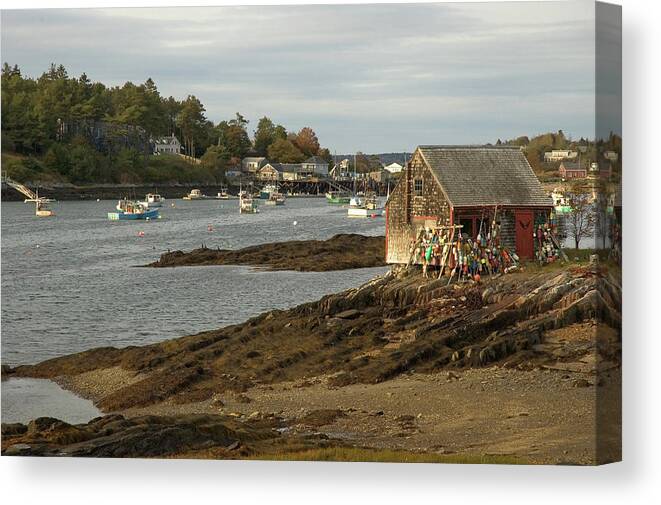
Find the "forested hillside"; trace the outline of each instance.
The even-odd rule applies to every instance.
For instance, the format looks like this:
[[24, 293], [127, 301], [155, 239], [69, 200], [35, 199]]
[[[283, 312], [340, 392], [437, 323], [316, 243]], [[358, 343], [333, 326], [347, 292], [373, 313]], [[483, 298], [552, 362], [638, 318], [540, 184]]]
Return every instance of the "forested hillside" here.
[[[248, 132], [248, 121], [238, 112], [233, 118], [215, 123], [207, 118], [205, 107], [198, 97], [190, 95], [183, 99], [162, 96], [153, 80], [148, 78], [142, 85], [128, 82], [121, 86], [109, 87], [99, 82], [93, 82], [84, 74], [73, 78], [62, 65], [53, 65], [38, 78], [24, 76], [18, 66], [5, 63], [2, 69], [2, 166], [9, 175], [21, 181], [89, 183], [207, 183], [222, 182], [226, 168], [237, 165], [242, 157], [250, 154], [267, 156], [274, 161], [297, 162], [315, 154], [330, 160], [329, 149], [322, 149], [315, 133], [309, 126], [293, 134], [267, 117], [260, 118], [252, 139]], [[182, 153], [202, 159], [200, 164], [187, 163], [181, 156], [151, 155], [150, 141], [158, 137], [175, 134], [182, 144]]]

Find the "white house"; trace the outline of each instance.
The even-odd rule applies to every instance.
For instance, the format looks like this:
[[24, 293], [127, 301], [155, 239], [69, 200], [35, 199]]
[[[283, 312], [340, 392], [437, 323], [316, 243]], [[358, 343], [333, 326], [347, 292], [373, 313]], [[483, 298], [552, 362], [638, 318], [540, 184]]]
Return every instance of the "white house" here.
[[244, 172], [255, 173], [259, 171], [268, 161], [265, 157], [247, 157], [242, 159], [242, 171]]
[[544, 162], [551, 162], [567, 160], [575, 160], [578, 156], [578, 152], [569, 150], [552, 150], [552, 151], [544, 153]]
[[179, 140], [173, 135], [169, 136], [163, 137], [154, 140], [154, 151], [153, 151], [155, 155], [164, 154], [179, 154], [181, 150], [181, 144]]
[[384, 169], [392, 174], [400, 173], [402, 171], [404, 167], [398, 163], [394, 162], [384, 167]]

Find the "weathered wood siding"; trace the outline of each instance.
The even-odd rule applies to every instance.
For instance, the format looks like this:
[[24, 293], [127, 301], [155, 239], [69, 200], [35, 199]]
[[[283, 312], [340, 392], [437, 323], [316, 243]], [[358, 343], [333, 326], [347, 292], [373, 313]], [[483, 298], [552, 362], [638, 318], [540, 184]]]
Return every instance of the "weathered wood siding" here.
[[[438, 224], [450, 224], [450, 207], [439, 185], [418, 151], [416, 151], [394, 190], [391, 194], [387, 205], [386, 242], [386, 262], [391, 264], [402, 263], [407, 263], [409, 259], [411, 242], [415, 240], [421, 228]], [[415, 180], [422, 180], [422, 195], [415, 195]]]

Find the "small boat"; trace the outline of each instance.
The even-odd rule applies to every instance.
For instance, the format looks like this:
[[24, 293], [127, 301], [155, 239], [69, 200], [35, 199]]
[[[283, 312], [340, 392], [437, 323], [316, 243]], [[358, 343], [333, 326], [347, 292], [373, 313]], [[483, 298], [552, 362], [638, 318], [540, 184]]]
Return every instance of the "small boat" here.
[[[366, 196], [364, 201], [357, 205], [350, 206], [348, 209], [348, 217], [382, 217], [386, 211], [381, 207], [379, 207], [377, 195], [373, 193]], [[360, 201], [357, 197], [355, 200]]]
[[267, 201], [265, 203], [268, 205], [284, 205], [285, 201], [286, 198], [284, 194], [279, 192], [271, 192], [269, 197]]
[[49, 200], [45, 199], [44, 200], [36, 202], [36, 208], [35, 215], [38, 217], [51, 217], [56, 215], [52, 210], [47, 208], [46, 204]]
[[199, 189], [192, 189], [190, 193], [182, 198], [185, 200], [198, 200], [207, 198], [205, 194], [204, 196]]
[[266, 184], [261, 190], [259, 194], [259, 198], [261, 199], [268, 200], [271, 194], [273, 193], [277, 193], [278, 191], [277, 187], [275, 185], [271, 184]]
[[56, 215], [52, 210], [48, 208], [47, 204], [55, 201], [55, 200], [38, 196], [38, 191], [34, 198], [29, 198], [24, 200], [25, 203], [31, 202], [35, 202], [35, 215], [38, 217], [52, 217]]
[[349, 204], [351, 199], [348, 193], [340, 191], [330, 191], [325, 194], [328, 203], [333, 204]]
[[159, 209], [149, 209], [140, 202], [130, 200], [126, 199], [119, 200], [116, 208], [117, 212], [108, 212], [108, 220], [137, 220], [141, 219], [148, 220], [159, 218]]
[[245, 191], [241, 191], [239, 195], [240, 209], [240, 214], [253, 214], [259, 212], [256, 206], [253, 198], [251, 194]]
[[563, 188], [555, 188], [551, 194], [551, 195], [556, 213], [561, 214], [565, 214], [570, 213], [572, 209], [566, 196], [565, 192]]
[[138, 202], [149, 208], [160, 208], [165, 200], [161, 195], [153, 193], [148, 193], [145, 197], [144, 201]]
[[221, 188], [221, 191], [217, 193], [216, 198], [217, 199], [225, 200], [229, 199], [229, 194], [226, 188]]

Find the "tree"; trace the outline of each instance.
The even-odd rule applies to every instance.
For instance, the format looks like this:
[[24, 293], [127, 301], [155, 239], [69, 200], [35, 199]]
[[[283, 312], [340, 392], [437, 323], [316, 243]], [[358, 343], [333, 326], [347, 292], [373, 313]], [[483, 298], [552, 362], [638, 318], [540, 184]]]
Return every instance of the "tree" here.
[[206, 118], [204, 114], [205, 109], [201, 102], [193, 95], [189, 95], [182, 105], [181, 110], [177, 118], [177, 125], [181, 130], [184, 142], [186, 153], [190, 156], [195, 156], [195, 138], [202, 135], [206, 122]]
[[317, 155], [320, 148], [319, 142], [315, 132], [309, 127], [304, 127], [299, 131], [294, 140], [295, 145], [304, 155], [308, 157]]
[[288, 139], [284, 139], [278, 138], [274, 143], [269, 146], [268, 151], [268, 157], [273, 161], [284, 163], [301, 163], [306, 157], [297, 147], [295, 144]]
[[201, 162], [202, 166], [208, 169], [213, 174], [217, 181], [221, 181], [224, 180], [226, 167], [229, 160], [230, 156], [223, 146], [210, 146], [202, 157]]
[[254, 151], [260, 156], [266, 156], [268, 153], [268, 147], [278, 139], [287, 139], [287, 134], [286, 129], [281, 125], [275, 125], [272, 120], [265, 116], [259, 120], [258, 126], [254, 133]]
[[578, 249], [582, 239], [589, 237], [594, 230], [595, 218], [590, 189], [583, 184], [574, 184], [570, 190], [568, 201], [571, 210], [567, 217], [567, 233], [569, 237], [573, 238], [575, 244], [575, 248]]
[[[243, 158], [250, 150], [252, 145], [245, 127], [248, 123], [236, 120], [223, 121], [215, 127], [218, 137], [217, 146], [222, 148], [228, 153], [229, 157], [238, 158]], [[241, 117], [238, 113], [236, 117]]]

